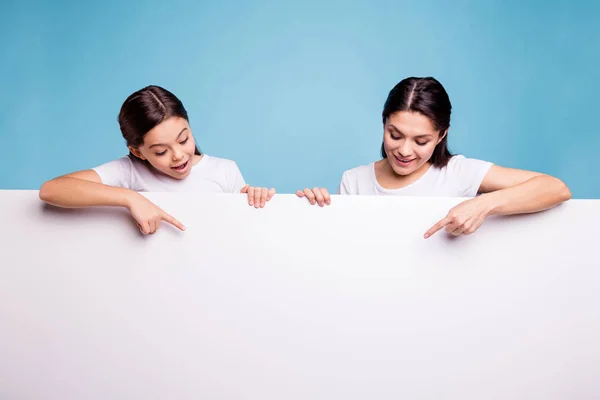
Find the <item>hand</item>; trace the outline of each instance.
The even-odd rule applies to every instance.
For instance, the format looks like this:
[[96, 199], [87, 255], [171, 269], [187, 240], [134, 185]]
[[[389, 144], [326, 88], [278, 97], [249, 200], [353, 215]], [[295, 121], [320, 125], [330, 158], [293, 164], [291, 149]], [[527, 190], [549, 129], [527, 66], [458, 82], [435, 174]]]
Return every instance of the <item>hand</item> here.
[[182, 231], [186, 230], [185, 229], [184, 225], [140, 194], [136, 193], [131, 202], [128, 208], [132, 216], [137, 222], [140, 231], [144, 234], [154, 234], [159, 227], [161, 221], [165, 221], [173, 225]]
[[241, 193], [248, 193], [248, 203], [251, 207], [253, 205], [257, 208], [261, 208], [265, 206], [266, 202], [270, 200], [274, 196], [276, 192], [274, 188], [268, 189], [265, 187], [261, 188], [257, 187], [252, 187], [247, 184], [241, 189]]
[[462, 235], [469, 235], [478, 229], [489, 214], [489, 208], [486, 204], [484, 198], [480, 196], [463, 202], [452, 208], [449, 212], [446, 217], [439, 221], [425, 233], [424, 238], [428, 238], [441, 229], [445, 227], [447, 232], [455, 236]]
[[296, 192], [297, 196], [302, 197], [306, 197], [313, 206], [317, 202], [322, 208], [325, 204], [329, 205], [331, 202], [330, 194], [326, 188], [319, 188], [315, 187], [311, 190], [306, 187], [303, 191], [299, 190]]

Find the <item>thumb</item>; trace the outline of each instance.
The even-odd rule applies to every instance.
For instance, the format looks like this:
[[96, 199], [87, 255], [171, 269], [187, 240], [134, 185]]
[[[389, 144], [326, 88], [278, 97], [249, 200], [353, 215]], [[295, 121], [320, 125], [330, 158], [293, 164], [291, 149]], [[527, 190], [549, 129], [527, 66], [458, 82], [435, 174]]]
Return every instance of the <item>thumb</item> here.
[[296, 195], [300, 197], [305, 197], [305, 195], [303, 191], [299, 190], [297, 190]]
[[250, 186], [251, 185], [247, 184], [241, 189], [240, 193], [247, 193]]

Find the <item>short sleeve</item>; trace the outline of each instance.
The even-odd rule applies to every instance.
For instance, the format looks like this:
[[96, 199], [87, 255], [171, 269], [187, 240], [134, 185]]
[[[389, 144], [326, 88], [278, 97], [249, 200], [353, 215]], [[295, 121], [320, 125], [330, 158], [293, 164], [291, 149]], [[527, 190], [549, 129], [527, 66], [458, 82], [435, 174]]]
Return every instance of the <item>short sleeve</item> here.
[[493, 163], [486, 161], [473, 158], [467, 158], [461, 155], [457, 155], [452, 158], [448, 164], [450, 174], [455, 180], [463, 197], [475, 197], [478, 193], [480, 186]]
[[227, 186], [229, 189], [228, 193], [240, 193], [241, 189], [246, 185], [246, 183], [238, 166], [235, 162], [231, 161], [231, 170], [228, 175], [229, 183]]
[[118, 159], [111, 161], [96, 167], [92, 168], [100, 177], [102, 183], [106, 185], [131, 189], [132, 166], [131, 161], [128, 157], [123, 157]]
[[338, 188], [338, 194], [341, 195], [347, 195], [351, 194], [350, 191], [350, 185], [348, 179], [347, 172], [343, 172], [342, 178]]

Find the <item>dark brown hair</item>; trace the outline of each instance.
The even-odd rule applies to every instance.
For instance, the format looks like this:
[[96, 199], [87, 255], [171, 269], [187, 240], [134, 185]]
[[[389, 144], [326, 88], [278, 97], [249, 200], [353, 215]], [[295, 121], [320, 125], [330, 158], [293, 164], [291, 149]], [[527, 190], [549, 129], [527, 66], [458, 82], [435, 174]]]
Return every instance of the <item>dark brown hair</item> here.
[[[123, 136], [128, 146], [137, 148], [143, 144], [145, 135], [152, 129], [167, 118], [174, 117], [179, 117], [184, 119], [189, 122], [188, 114], [182, 103], [174, 94], [159, 86], [151, 85], [132, 93], [124, 102], [118, 116], [118, 122]], [[202, 154], [196, 145], [195, 154], [200, 155]], [[130, 152], [129, 157], [136, 157]]]
[[[443, 86], [435, 78], [429, 77], [422, 78], [410, 77], [399, 82], [390, 92], [384, 106], [382, 114], [383, 124], [385, 124], [390, 115], [400, 111], [405, 111], [416, 112], [428, 117], [438, 131], [440, 136], [450, 127], [451, 105], [449, 97]], [[435, 166], [442, 167], [446, 165], [452, 156], [447, 147], [447, 133], [434, 150], [430, 162]], [[387, 156], [382, 142], [381, 151], [381, 155], [384, 159]]]

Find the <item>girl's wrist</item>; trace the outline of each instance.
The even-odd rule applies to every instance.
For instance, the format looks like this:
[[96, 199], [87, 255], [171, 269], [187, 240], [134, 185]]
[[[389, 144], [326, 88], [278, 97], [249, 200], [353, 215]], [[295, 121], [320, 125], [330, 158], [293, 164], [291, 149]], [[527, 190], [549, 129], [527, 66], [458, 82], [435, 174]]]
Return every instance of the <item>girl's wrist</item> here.
[[140, 195], [139, 193], [133, 190], [129, 189], [122, 189], [122, 192], [119, 197], [119, 205], [128, 209], [128, 210], [132, 210], [131, 209], [136, 200]]

